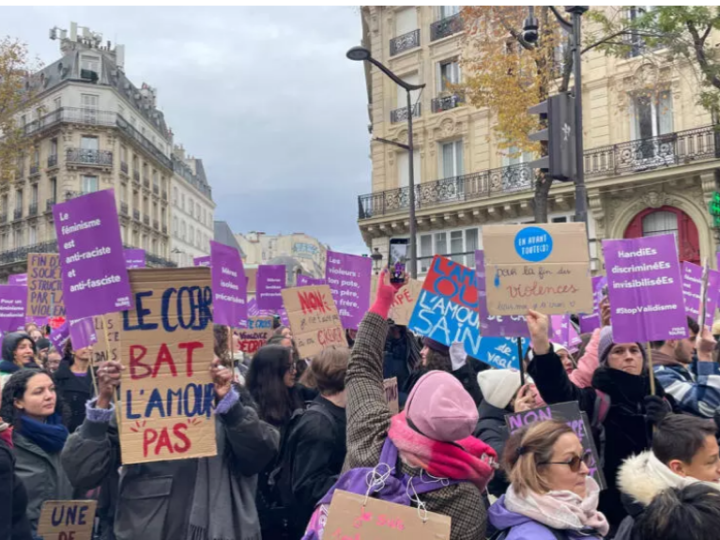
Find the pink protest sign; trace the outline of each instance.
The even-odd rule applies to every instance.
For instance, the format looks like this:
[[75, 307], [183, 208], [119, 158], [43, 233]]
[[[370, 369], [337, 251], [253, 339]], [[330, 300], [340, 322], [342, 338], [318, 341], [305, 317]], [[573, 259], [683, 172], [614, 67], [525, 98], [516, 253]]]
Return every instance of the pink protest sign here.
[[329, 286], [340, 316], [342, 327], [346, 329], [357, 329], [369, 307], [372, 272], [372, 260], [368, 257], [359, 256], [327, 251], [326, 280]]
[[656, 341], [686, 338], [688, 331], [678, 253], [673, 235], [660, 235], [640, 238], [602, 241], [608, 282], [608, 290], [614, 341], [618, 343]]
[[211, 266], [213, 301], [213, 320], [215, 324], [237, 327], [242, 325], [247, 319], [246, 288], [247, 282], [239, 252], [235, 249], [220, 243], [211, 241]]
[[286, 285], [286, 267], [282, 265], [260, 265], [257, 272], [256, 291], [257, 305], [260, 310], [267, 310], [276, 311], [283, 307], [282, 292]]
[[73, 320], [125, 310], [131, 307], [131, 294], [113, 190], [103, 190], [72, 199], [66, 202], [56, 204], [53, 208], [62, 276], [63, 299], [67, 313]]

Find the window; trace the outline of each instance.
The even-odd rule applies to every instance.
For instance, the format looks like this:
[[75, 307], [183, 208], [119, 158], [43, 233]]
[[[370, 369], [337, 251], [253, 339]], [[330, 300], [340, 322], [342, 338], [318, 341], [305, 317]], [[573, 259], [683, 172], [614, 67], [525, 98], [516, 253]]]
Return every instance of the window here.
[[181, 194], [181, 208], [184, 212], [185, 210], [185, 195], [183, 194]]
[[162, 226], [166, 226], [167, 223], [166, 218], [166, 209], [164, 208], [162, 208], [161, 213], [161, 224]]
[[[397, 85], [397, 108], [402, 108], [403, 109], [407, 107], [407, 92], [401, 87]], [[404, 82], [415, 85], [420, 83], [419, 74], [416, 72], [401, 77]], [[415, 108], [420, 94], [420, 90], [413, 90], [409, 93], [411, 94], [411, 103], [413, 108]]]
[[93, 124], [97, 123], [99, 96], [92, 94], [81, 94], [82, 117], [84, 122]]
[[441, 6], [438, 8], [439, 12], [439, 20], [458, 14], [460, 11], [460, 6]]
[[475, 251], [479, 248], [478, 241], [478, 229], [469, 229], [465, 231], [465, 251], [469, 252], [466, 257], [465, 265], [471, 268], [475, 268]]
[[419, 265], [419, 273], [426, 273], [429, 269], [432, 258], [435, 254], [444, 255], [449, 255], [453, 261], [463, 264], [471, 268], [475, 267], [475, 250], [479, 249], [479, 231], [477, 227], [470, 229], [435, 232], [434, 234], [424, 234], [419, 236], [419, 248], [420, 252]]
[[29, 227], [29, 234], [28, 241], [29, 245], [34, 245], [38, 243], [37, 238], [37, 226], [33, 225]]
[[127, 163], [127, 149], [125, 146], [121, 146], [120, 149], [120, 154], [121, 162], [126, 163]]
[[56, 138], [52, 138], [50, 142], [50, 156], [55, 156], [53, 157], [57, 158], [58, 150], [58, 141]]
[[395, 36], [402, 36], [418, 29], [417, 14], [417, 7], [412, 7], [396, 11], [395, 32]]
[[189, 228], [189, 242], [192, 246], [195, 242], [195, 231], [192, 225], [190, 225]]
[[[638, 35], [637, 31], [631, 31], [630, 35], [625, 37], [626, 41], [632, 46], [629, 54], [630, 57], [635, 57], [644, 53], [646, 46], [643, 36]], [[628, 25], [631, 27], [635, 25], [639, 19], [643, 17], [647, 13], [648, 9], [642, 6], [629, 6], [626, 14], [628, 21]]]
[[53, 102], [54, 104], [54, 108], [56, 111], [62, 108], [62, 98], [60, 97], [56, 97]]
[[142, 237], [142, 245], [143, 249], [148, 250], [148, 236], [145, 234], [143, 234]]
[[40, 152], [38, 147], [35, 147], [33, 151], [32, 162], [32, 166], [38, 167], [40, 162]]
[[15, 202], [16, 200], [15, 210], [21, 212], [23, 207], [23, 192], [22, 190], [18, 190], [16, 191], [16, 195]]
[[24, 240], [23, 229], [15, 229], [14, 232], [14, 246], [15, 248], [19, 248], [24, 246]]
[[678, 231], [678, 223], [677, 216], [675, 213], [664, 211], [657, 211], [651, 213], [644, 217], [642, 221], [643, 237], [656, 236], [666, 234], [671, 234], [675, 236], [677, 243]]
[[159, 187], [158, 178], [158, 172], [155, 168], [154, 170], [153, 168], [152, 175], [153, 186], [155, 186]]
[[52, 200], [55, 201], [57, 200], [57, 181], [56, 177], [52, 177], [50, 180], [50, 195]]
[[173, 197], [172, 201], [173, 205], [177, 205], [178, 193], [178, 191], [176, 187], [173, 187]]
[[181, 221], [180, 224], [180, 236], [182, 240], [185, 240], [186, 236], [186, 225], [184, 221]]
[[177, 217], [173, 217], [172, 224], [172, 229], [173, 235], [177, 237], [178, 233], [178, 221]]
[[2, 210], [1, 209], [2, 214], [7, 215], [9, 207], [9, 199], [8, 195], [3, 195], [2, 198], [1, 202], [1, 206]]
[[98, 191], [98, 176], [82, 175], [82, 185], [81, 189], [83, 194], [91, 193]]
[[436, 85], [438, 93], [448, 91], [452, 85], [457, 85], [460, 81], [460, 77], [461, 75], [459, 62], [455, 59], [437, 62], [437, 73], [436, 71], [437, 81]]
[[7, 238], [7, 233], [3, 233], [0, 237], [0, 251], [5, 251], [9, 250], [10, 246], [9, 248]]
[[121, 196], [121, 200], [122, 202], [126, 202], [127, 200], [127, 185], [125, 184], [121, 184], [121, 191], [120, 189]]
[[449, 178], [461, 176], [464, 174], [463, 159], [463, 139], [442, 144], [440, 156], [440, 174], [441, 178]]
[[503, 167], [522, 164], [531, 162], [535, 159], [533, 153], [529, 152], [521, 152], [517, 147], [513, 146], [503, 151], [503, 157], [502, 159]]
[[100, 71], [100, 63], [101, 61], [99, 56], [85, 54], [81, 56], [81, 70], [91, 71], [99, 75]]
[[153, 239], [152, 242], [152, 250], [151, 248], [152, 253], [157, 254], [157, 246], [158, 244], [156, 239]]
[[194, 214], [194, 204], [192, 199], [190, 198], [188, 198], [188, 210], [191, 217], [195, 217]]
[[31, 191], [31, 204], [37, 205], [38, 203], [38, 185], [36, 184], [32, 186]]
[[200, 219], [200, 207], [199, 203], [196, 203], [195, 208], [196, 210], [195, 214], [196, 218]]
[[97, 137], [82, 136], [81, 141], [81, 149], [88, 151], [99, 151], [99, 141]]
[[463, 231], [450, 231], [450, 243], [452, 256], [452, 260], [457, 263], [462, 264], [464, 263], [464, 256], [459, 254], [464, 252], [463, 243]]
[[435, 250], [434, 254], [444, 255], [448, 254], [447, 243], [447, 236], [445, 232], [435, 233]]
[[670, 135], [673, 131], [673, 111], [672, 94], [668, 90], [649, 95], [636, 95], [632, 101], [631, 134], [631, 140], [640, 140], [633, 157], [635, 166], [641, 168], [654, 164], [670, 162], [674, 160], [673, 144], [666, 144], [663, 135]]
[[[406, 150], [397, 154], [398, 174], [398, 188], [407, 188], [409, 185], [409, 154]], [[419, 151], [415, 150], [413, 153], [414, 175], [414, 184], [417, 185], [421, 183], [421, 159]]]

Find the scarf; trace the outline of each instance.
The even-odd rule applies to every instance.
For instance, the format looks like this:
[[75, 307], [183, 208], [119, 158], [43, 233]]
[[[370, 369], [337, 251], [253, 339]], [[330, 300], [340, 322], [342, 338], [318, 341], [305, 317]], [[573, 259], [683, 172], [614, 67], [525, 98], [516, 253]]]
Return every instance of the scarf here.
[[398, 449], [401, 458], [411, 466], [423, 469], [430, 475], [437, 478], [447, 478], [453, 480], [468, 481], [477, 486], [480, 491], [484, 491], [488, 483], [493, 477], [497, 455], [495, 451], [489, 446], [475, 437], [470, 436], [464, 439], [451, 443], [432, 440], [419, 433], [409, 426], [404, 412], [392, 417], [388, 436]]
[[4, 441], [11, 449], [14, 447], [13, 439], [12, 438], [13, 428], [6, 423], [2, 422], [0, 425], [0, 440]]
[[61, 451], [69, 434], [67, 428], [63, 425], [59, 414], [55, 413], [48, 417], [44, 423], [33, 419], [26, 415], [22, 415], [18, 432], [20, 434], [38, 446], [48, 454], [55, 454]]
[[609, 523], [603, 514], [597, 511], [600, 490], [598, 484], [591, 476], [586, 477], [587, 494], [584, 499], [570, 491], [551, 491], [542, 495], [529, 491], [523, 496], [516, 493], [512, 485], [508, 489], [505, 495], [505, 506], [507, 510], [530, 518], [542, 524], [555, 529], [579, 531], [584, 528], [590, 528], [596, 531], [602, 536], [606, 536], [609, 531]]

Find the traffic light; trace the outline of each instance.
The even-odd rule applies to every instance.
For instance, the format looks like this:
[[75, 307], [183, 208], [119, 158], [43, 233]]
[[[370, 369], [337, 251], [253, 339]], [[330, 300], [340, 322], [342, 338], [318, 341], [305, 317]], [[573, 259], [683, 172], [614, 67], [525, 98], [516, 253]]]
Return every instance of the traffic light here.
[[562, 93], [551, 96], [545, 101], [528, 109], [528, 114], [540, 114], [540, 120], [546, 122], [547, 128], [529, 135], [530, 141], [547, 141], [547, 155], [528, 164], [533, 168], [541, 169], [554, 179], [565, 182], [575, 181], [577, 170], [575, 136], [576, 123], [574, 98], [568, 93]]

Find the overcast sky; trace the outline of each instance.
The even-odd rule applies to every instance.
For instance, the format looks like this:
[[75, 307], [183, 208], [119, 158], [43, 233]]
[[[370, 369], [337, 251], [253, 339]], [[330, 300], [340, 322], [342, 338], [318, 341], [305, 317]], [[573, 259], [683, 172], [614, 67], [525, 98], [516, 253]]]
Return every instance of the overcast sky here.
[[357, 228], [357, 195], [371, 192], [367, 103], [362, 65], [345, 59], [346, 49], [358, 44], [362, 33], [358, 7], [230, 7], [186, 8], [2, 7], [0, 34], [21, 38], [46, 65], [59, 58], [59, 42], [48, 40], [48, 30], [54, 26], [69, 29], [71, 20], [102, 34], [103, 39], [126, 45], [125, 72], [137, 87], [146, 82], [158, 90], [158, 104], [175, 135], [175, 142], [184, 144], [187, 152], [203, 159], [217, 206], [214, 217], [228, 221], [234, 232], [263, 231], [269, 234], [300, 232], [311, 234], [338, 251], [360, 254], [368, 251]]

